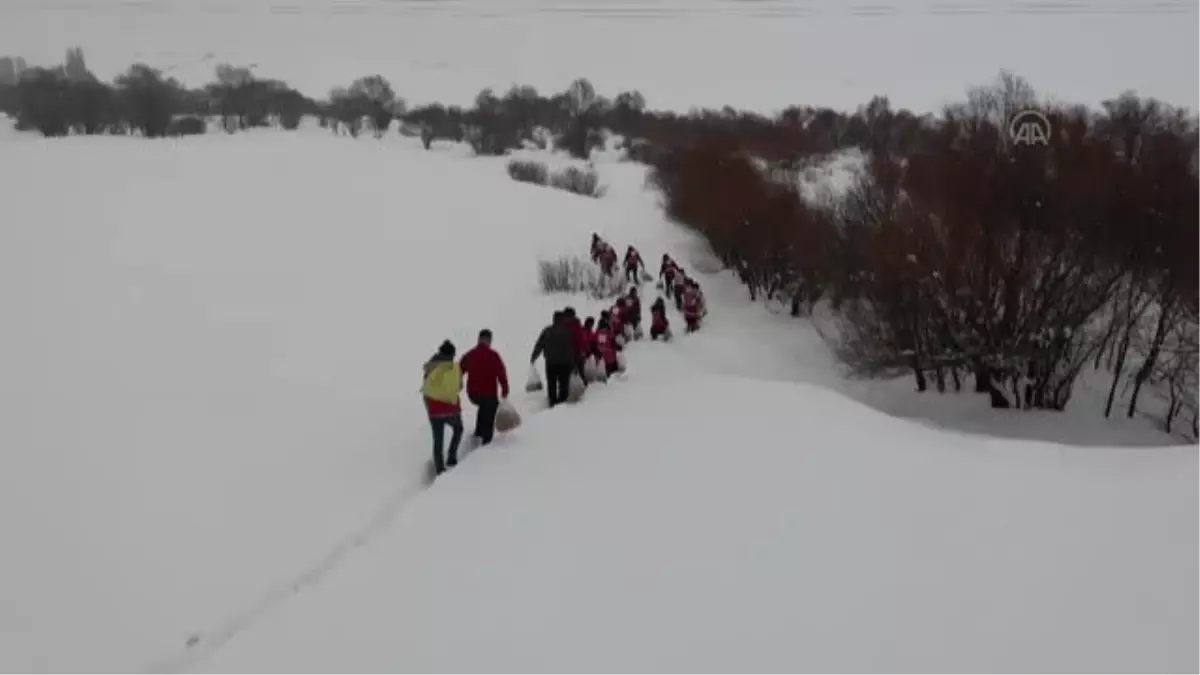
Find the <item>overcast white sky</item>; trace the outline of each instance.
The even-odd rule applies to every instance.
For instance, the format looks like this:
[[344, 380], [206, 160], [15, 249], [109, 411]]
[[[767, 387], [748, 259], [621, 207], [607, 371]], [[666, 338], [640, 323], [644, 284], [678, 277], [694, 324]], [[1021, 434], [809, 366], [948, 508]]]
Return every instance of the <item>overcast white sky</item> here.
[[316, 97], [363, 74], [383, 73], [406, 99], [467, 103], [482, 86], [504, 87], [516, 81], [556, 90], [577, 76], [588, 76], [602, 93], [639, 88], [652, 106], [676, 108], [726, 104], [767, 110], [801, 102], [849, 109], [878, 93], [889, 95], [895, 105], [926, 112], [960, 97], [968, 85], [988, 82], [1004, 67], [1024, 76], [1041, 92], [1058, 99], [1095, 105], [1127, 88], [1196, 109], [1198, 96], [1197, 0], [1093, 0], [882, 0], [867, 3], [848, 0], [179, 0], [0, 0], [0, 53], [23, 55], [31, 64], [58, 62], [69, 45], [81, 45], [96, 74], [107, 78], [137, 59], [165, 69], [192, 85], [207, 81], [216, 63], [258, 64], [261, 75], [281, 78]]

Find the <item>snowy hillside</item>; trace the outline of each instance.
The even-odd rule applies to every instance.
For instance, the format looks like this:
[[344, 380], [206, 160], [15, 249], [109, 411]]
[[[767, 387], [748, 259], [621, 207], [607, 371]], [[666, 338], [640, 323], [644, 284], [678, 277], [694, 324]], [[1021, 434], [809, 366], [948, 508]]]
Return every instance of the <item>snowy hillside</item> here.
[[418, 393], [420, 364], [447, 336], [464, 345], [485, 325], [496, 331], [498, 347], [518, 365], [554, 306], [534, 299], [537, 247], [555, 251], [579, 244], [581, 232], [624, 220], [621, 206], [513, 184], [499, 164], [351, 142], [321, 133], [298, 136], [268, 132], [234, 138], [214, 135], [189, 143], [145, 144], [107, 137], [58, 143], [26, 138], [5, 145], [0, 177], [10, 218], [0, 232], [0, 305], [5, 311], [5, 347], [0, 353], [0, 527], [7, 539], [0, 585], [0, 665], [6, 669], [128, 669], [178, 644], [303, 566], [395, 492], [414, 489], [426, 456], [428, 431]]
[[1179, 534], [1196, 530], [1193, 451], [1100, 451], [966, 438], [913, 427], [817, 388], [696, 373], [685, 347], [653, 345], [635, 351], [636, 371], [579, 407], [533, 416], [524, 432], [473, 458], [410, 505], [321, 585], [237, 638], [200, 668], [224, 672], [431, 672], [909, 672], [1186, 671], [1196, 665], [1196, 547]]
[[[1194, 447], [1098, 448], [996, 440], [955, 430], [988, 431], [977, 408], [904, 411], [922, 423], [886, 416], [854, 399], [894, 412], [843, 381], [813, 330], [744, 302], [744, 292], [726, 275], [701, 275], [713, 313], [703, 332], [668, 345], [636, 345], [626, 380], [591, 392], [580, 407], [545, 413], [539, 399], [517, 396], [527, 423], [426, 491], [419, 491], [429, 432], [418, 397], [418, 366], [445, 337], [466, 347], [480, 327], [490, 327], [519, 387], [533, 338], [558, 306], [598, 309], [583, 300], [537, 294], [536, 260], [581, 253], [591, 232], [638, 246], [650, 260], [670, 251], [694, 271], [705, 268], [704, 246], [663, 219], [637, 165], [599, 162], [609, 194], [599, 201], [511, 181], [501, 159], [475, 159], [452, 147], [425, 153], [413, 139], [351, 140], [313, 131], [216, 135], [155, 143], [103, 137], [50, 141], [8, 134], [0, 167], [10, 219], [0, 231], [0, 301], [7, 329], [0, 357], [0, 528], [6, 540], [0, 578], [0, 670], [755, 670], [1193, 670], [1197, 669], [1197, 455]], [[1052, 425], [1065, 443], [1163, 445], [1171, 440], [1139, 425], [1106, 442], [1070, 417], [990, 416], [988, 425], [1032, 439]]]

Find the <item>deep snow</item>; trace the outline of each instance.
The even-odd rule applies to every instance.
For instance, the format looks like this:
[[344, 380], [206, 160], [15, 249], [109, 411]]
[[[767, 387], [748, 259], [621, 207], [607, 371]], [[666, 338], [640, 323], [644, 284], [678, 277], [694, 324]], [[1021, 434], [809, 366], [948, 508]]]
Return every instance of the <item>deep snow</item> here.
[[[1003, 441], [954, 431], [1055, 432], [1068, 443], [1160, 445], [1170, 440], [1140, 424], [1101, 439], [1094, 410], [1054, 417], [986, 416], [978, 397], [921, 397], [844, 382], [812, 328], [752, 305], [727, 275], [701, 275], [714, 314], [703, 332], [669, 345], [637, 345], [627, 380], [591, 394], [580, 408], [538, 414], [540, 401], [518, 396], [527, 424], [425, 492], [417, 492], [429, 442], [417, 392], [419, 364], [447, 336], [465, 348], [480, 327], [491, 327], [519, 388], [530, 343], [553, 309], [573, 300], [536, 294], [536, 258], [583, 252], [590, 232], [639, 246], [651, 261], [669, 250], [695, 271], [709, 262], [699, 241], [664, 222], [637, 166], [598, 161], [609, 195], [595, 200], [510, 181], [501, 160], [469, 158], [460, 147], [424, 152], [412, 139], [351, 140], [308, 129], [148, 143], [116, 138], [39, 139], [7, 133], [0, 176], [11, 218], [0, 232], [0, 301], [7, 331], [0, 357], [0, 521], [6, 550], [0, 564], [0, 668], [7, 670], [431, 670], [476, 669], [1197, 670], [1197, 468], [1195, 448], [1110, 449]], [[846, 395], [916, 418], [923, 424], [880, 415]]]
[[1192, 670], [1196, 663], [1196, 547], [1180, 535], [1196, 531], [1194, 450], [1106, 451], [972, 439], [914, 427], [818, 388], [697, 373], [671, 345], [634, 349], [628, 380], [591, 394], [580, 407], [533, 415], [524, 431], [472, 457], [412, 503], [380, 537], [280, 614], [237, 637], [203, 669], [226, 672], [1147, 672]]

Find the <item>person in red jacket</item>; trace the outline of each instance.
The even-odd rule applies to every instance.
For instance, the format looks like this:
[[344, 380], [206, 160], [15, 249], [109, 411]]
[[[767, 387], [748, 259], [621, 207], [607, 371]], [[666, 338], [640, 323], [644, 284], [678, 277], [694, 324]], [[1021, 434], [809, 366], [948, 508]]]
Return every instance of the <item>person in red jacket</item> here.
[[566, 307], [564, 310], [568, 327], [571, 329], [575, 350], [576, 362], [576, 370], [581, 378], [583, 378], [586, 385], [586, 378], [584, 374], [584, 367], [586, 359], [588, 355], [587, 333], [576, 312], [573, 307]]
[[627, 308], [624, 296], [618, 298], [609, 313], [609, 328], [612, 332], [614, 338], [619, 338], [622, 345], [625, 341], [624, 331], [627, 320]]
[[615, 269], [618, 259], [615, 249], [611, 245], [605, 244], [601, 254], [599, 262], [604, 276], [611, 277], [615, 274]]
[[606, 376], [611, 376], [619, 370], [617, 358], [617, 353], [620, 349], [609, 322], [610, 318], [606, 313], [602, 313], [596, 329], [596, 353], [604, 364]]
[[638, 251], [632, 245], [628, 245], [624, 260], [625, 275], [628, 282], [636, 284], [640, 282], [640, 274], [641, 270], [645, 265]]
[[673, 290], [678, 270], [675, 262], [670, 258], [668, 254], [663, 254], [659, 277], [662, 283], [663, 290], [668, 296], [672, 295]]
[[671, 295], [673, 296], [677, 310], [683, 312], [683, 294], [690, 284], [690, 280], [682, 268], [677, 268], [677, 272], [674, 279], [673, 289]]
[[587, 317], [583, 324], [585, 339], [585, 352], [588, 356], [595, 354], [595, 327], [596, 321], [594, 317]]
[[700, 296], [694, 285], [689, 283], [683, 292], [682, 301], [682, 309], [684, 316], [686, 327], [688, 333], [694, 332], [698, 329], [702, 313], [701, 311]]
[[460, 367], [467, 380], [466, 389], [470, 401], [478, 408], [474, 436], [481, 445], [487, 445], [493, 440], [495, 429], [495, 421], [500, 399], [509, 397], [509, 385], [506, 368], [501, 357], [491, 346], [493, 336], [491, 330], [483, 329], [479, 334], [477, 345], [466, 353], [460, 361]]
[[651, 322], [650, 335], [651, 340], [656, 340], [661, 337], [664, 341], [670, 340], [670, 332], [665, 303], [664, 299], [660, 296], [655, 300], [650, 309], [652, 318]]

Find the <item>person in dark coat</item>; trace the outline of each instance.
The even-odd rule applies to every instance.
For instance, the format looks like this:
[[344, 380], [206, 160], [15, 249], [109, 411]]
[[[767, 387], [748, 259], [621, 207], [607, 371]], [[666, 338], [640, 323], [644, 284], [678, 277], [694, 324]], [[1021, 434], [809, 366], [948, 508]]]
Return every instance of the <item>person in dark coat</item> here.
[[535, 344], [531, 358], [531, 364], [535, 363], [539, 356], [543, 356], [545, 362], [546, 386], [549, 406], [553, 407], [567, 400], [571, 376], [575, 366], [575, 343], [573, 334], [562, 311], [555, 311], [551, 325], [543, 329]]
[[468, 399], [478, 408], [474, 435], [480, 445], [488, 445], [494, 438], [496, 415], [501, 398], [507, 398], [509, 394], [509, 385], [506, 368], [500, 355], [491, 347], [493, 334], [489, 329], [482, 329], [479, 334], [477, 345], [466, 353], [460, 361], [460, 368], [467, 379], [466, 388]]
[[640, 298], [638, 294], [638, 288], [634, 286], [629, 289], [626, 302], [626, 321], [633, 329], [635, 333], [641, 330], [642, 308]]

